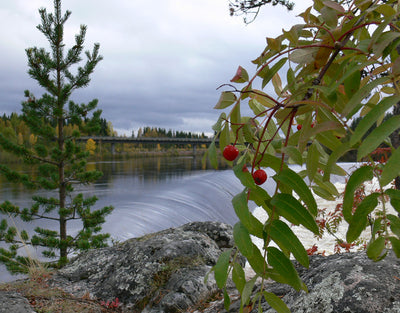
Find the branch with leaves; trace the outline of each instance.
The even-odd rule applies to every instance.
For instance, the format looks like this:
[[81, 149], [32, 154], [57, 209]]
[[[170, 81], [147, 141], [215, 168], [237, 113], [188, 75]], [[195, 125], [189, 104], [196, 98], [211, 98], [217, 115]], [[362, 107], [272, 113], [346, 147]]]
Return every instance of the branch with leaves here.
[[[313, 5], [300, 15], [305, 23], [296, 25], [276, 38], [267, 38], [267, 46], [258, 58], [253, 61], [257, 68], [252, 78], [243, 67], [239, 67], [231, 82], [222, 86], [231, 88], [223, 92], [214, 109], [223, 110], [213, 128], [218, 139], [221, 153], [228, 156], [236, 176], [245, 189], [231, 200], [239, 221], [234, 227], [234, 238], [238, 249], [246, 257], [257, 276], [247, 281], [239, 264], [226, 252], [213, 269], [219, 286], [225, 293], [225, 303], [228, 310], [229, 300], [225, 286], [228, 273], [232, 273], [232, 278], [241, 294], [241, 312], [263, 298], [278, 312], [289, 312], [281, 299], [262, 288], [252, 299], [248, 292], [258, 277], [287, 283], [297, 290], [306, 290], [291, 262], [292, 257], [305, 267], [309, 266], [307, 251], [289, 225], [300, 225], [316, 236], [320, 235], [320, 228], [317, 223], [319, 212], [314, 195], [330, 200], [340, 196], [331, 179], [331, 175], [348, 175], [337, 162], [346, 152], [356, 150], [358, 162], [369, 160], [374, 151], [384, 143], [390, 148], [390, 156], [386, 163], [379, 164], [379, 171], [370, 165], [361, 166], [351, 174], [345, 190], [342, 209], [343, 219], [348, 225], [345, 246], [354, 243], [363, 231], [374, 224], [366, 251], [371, 260], [381, 260], [391, 248], [400, 258], [400, 218], [388, 212], [387, 206], [378, 207], [379, 199], [388, 198], [394, 209], [400, 214], [400, 191], [389, 187], [400, 172], [400, 149], [391, 145], [389, 137], [398, 131], [400, 116], [396, 115], [384, 120], [385, 113], [400, 102], [398, 83], [400, 78], [400, 61], [398, 49], [400, 42], [399, 5], [393, 1], [338, 2], [314, 0]], [[380, 185], [380, 191], [371, 193], [358, 202], [355, 201], [357, 187], [376, 176]], [[276, 173], [271, 179], [277, 186], [271, 195], [261, 187], [265, 181], [256, 176], [266, 168]], [[249, 209], [249, 201], [266, 210], [267, 220], [264, 224], [256, 219]], [[214, 142], [207, 151], [212, 164], [217, 165], [217, 148]], [[348, 125], [357, 115], [364, 117], [353, 131]], [[261, 252], [252, 242], [251, 235], [264, 240]], [[296, 173], [288, 164], [296, 164], [305, 168]], [[228, 146], [230, 151], [238, 150], [238, 156], [232, 157], [224, 151]], [[371, 133], [367, 134], [373, 124], [378, 125]], [[242, 111], [251, 112], [250, 116], [243, 116]]]

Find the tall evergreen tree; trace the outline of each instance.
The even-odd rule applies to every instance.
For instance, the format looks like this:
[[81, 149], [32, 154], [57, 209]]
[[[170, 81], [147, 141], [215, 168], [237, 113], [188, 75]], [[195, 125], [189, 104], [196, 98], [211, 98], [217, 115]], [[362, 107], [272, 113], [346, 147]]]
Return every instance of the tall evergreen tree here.
[[[33, 147], [19, 145], [0, 133], [0, 145], [36, 168], [36, 174], [31, 177], [12, 170], [4, 165], [0, 165], [0, 173], [4, 175], [11, 181], [21, 183], [31, 188], [48, 190], [47, 196], [37, 195], [32, 197], [32, 207], [21, 209], [7, 201], [0, 204], [1, 212], [7, 214], [0, 224], [0, 239], [10, 244], [8, 249], [0, 249], [0, 261], [4, 262], [9, 270], [13, 272], [23, 271], [20, 265], [26, 263], [26, 259], [17, 253], [22, 244], [44, 247], [42, 248], [44, 256], [57, 258], [60, 265], [64, 264], [71, 252], [106, 246], [109, 235], [100, 233], [105, 217], [114, 209], [110, 206], [95, 210], [91, 209], [97, 200], [96, 196], [85, 198], [82, 194], [74, 192], [74, 186], [94, 182], [103, 174], [98, 171], [85, 171], [88, 153], [74, 140], [80, 136], [80, 132], [90, 133], [99, 129], [101, 110], [96, 110], [98, 99], [93, 100], [86, 104], [78, 104], [69, 99], [73, 91], [87, 86], [95, 67], [103, 59], [99, 54], [99, 44], [95, 44], [92, 51], [85, 51], [87, 59], [83, 67], [78, 65], [82, 60], [81, 56], [87, 27], [81, 24], [79, 33], [75, 37], [75, 45], [66, 51], [64, 41], [64, 25], [72, 12], [66, 11], [63, 15], [61, 9], [61, 0], [54, 0], [54, 14], [48, 13], [45, 8], [40, 9], [41, 24], [36, 27], [47, 37], [51, 51], [35, 47], [26, 49], [29, 70], [29, 74], [46, 91], [39, 100], [30, 91], [25, 91], [26, 100], [22, 104], [22, 116], [32, 133], [38, 137]], [[43, 220], [56, 221], [59, 226], [58, 230], [35, 227], [35, 234], [28, 234], [25, 230], [18, 233], [15, 227], [9, 226], [8, 215], [19, 218], [26, 222], [42, 220], [41, 225], [45, 225]], [[67, 231], [67, 223], [73, 220], [80, 220], [81, 228], [79, 232], [71, 234]], [[64, 126], [71, 123], [79, 126], [79, 130], [69, 136], [65, 135]], [[70, 70], [75, 68], [77, 69], [75, 75]]]

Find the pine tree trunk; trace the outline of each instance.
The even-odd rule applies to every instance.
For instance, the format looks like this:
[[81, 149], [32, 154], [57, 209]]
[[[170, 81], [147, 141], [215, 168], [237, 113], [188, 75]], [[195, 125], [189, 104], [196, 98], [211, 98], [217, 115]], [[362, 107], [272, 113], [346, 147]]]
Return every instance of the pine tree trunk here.
[[[64, 101], [62, 93], [63, 82], [62, 81], [62, 72], [61, 67], [63, 45], [62, 44], [62, 33], [57, 33], [58, 37], [56, 50], [57, 66], [57, 95], [58, 117], [58, 147], [62, 156], [64, 152], [64, 115], [63, 111], [64, 107]], [[65, 217], [60, 213], [59, 219], [60, 241], [60, 245], [59, 249], [60, 255], [60, 259], [61, 263], [65, 262], [67, 258], [67, 246], [66, 242], [67, 238], [67, 221]], [[60, 212], [64, 209], [66, 205], [66, 195], [65, 168], [64, 157], [61, 157], [61, 159], [59, 162], [59, 190]], [[56, 16], [58, 25], [61, 25], [61, 10], [60, 5], [56, 11]]]
[[[67, 255], [67, 248], [66, 244], [67, 234], [67, 222], [64, 216], [60, 215], [59, 223], [60, 229], [60, 259], [62, 260], [66, 259]], [[66, 190], [64, 170], [64, 163], [63, 158], [59, 164], [59, 192], [60, 210], [64, 209], [66, 204]], [[58, 121], [58, 129], [59, 133], [58, 136], [58, 140], [59, 148], [62, 153], [64, 152], [64, 148], [63, 125], [63, 120], [61, 117]]]

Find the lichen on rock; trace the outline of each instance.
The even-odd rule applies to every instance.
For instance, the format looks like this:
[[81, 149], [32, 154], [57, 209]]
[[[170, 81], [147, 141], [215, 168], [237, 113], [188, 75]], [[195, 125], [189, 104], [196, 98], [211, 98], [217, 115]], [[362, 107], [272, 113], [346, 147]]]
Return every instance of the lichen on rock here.
[[[391, 251], [382, 261], [376, 262], [369, 259], [364, 251], [360, 252], [337, 254], [326, 256], [316, 255], [310, 256], [310, 265], [308, 269], [301, 266], [295, 262], [299, 275], [308, 288], [308, 293], [303, 291], [299, 292], [288, 286], [269, 281], [264, 286], [264, 290], [275, 293], [286, 303], [292, 313], [314, 313], [318, 312], [333, 313], [400, 313], [400, 260]], [[222, 301], [215, 303], [207, 309], [203, 313], [225, 312]], [[240, 300], [233, 302], [228, 313], [239, 312]], [[262, 302], [262, 313], [276, 313], [266, 302]], [[260, 284], [257, 284], [253, 292], [260, 290]], [[259, 312], [255, 309], [251, 313]], [[258, 308], [258, 304], [253, 306]]]
[[180, 312], [196, 305], [200, 302], [209, 298], [218, 291], [215, 281], [212, 276], [205, 283], [204, 278], [217, 261], [222, 251], [233, 246], [232, 226], [216, 222], [193, 222], [177, 228], [172, 228], [138, 238], [133, 238], [115, 246], [89, 251], [78, 256], [56, 274], [52, 280], [52, 284], [79, 297], [88, 292], [93, 297], [106, 301], [118, 298], [125, 308], [140, 312]]

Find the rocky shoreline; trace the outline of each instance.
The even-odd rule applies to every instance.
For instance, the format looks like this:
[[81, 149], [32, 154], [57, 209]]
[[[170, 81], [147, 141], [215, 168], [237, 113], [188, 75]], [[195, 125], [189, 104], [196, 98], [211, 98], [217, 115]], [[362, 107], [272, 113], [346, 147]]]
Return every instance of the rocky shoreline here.
[[[80, 255], [52, 276], [48, 283], [53, 288], [59, 288], [76, 297], [89, 297], [111, 302], [118, 298], [120, 303], [119, 312], [143, 312], [147, 313], [178, 312], [192, 312], [201, 313], [226, 312], [223, 307], [223, 300], [214, 300], [220, 293], [212, 274], [205, 283], [204, 277], [215, 264], [221, 252], [233, 246], [232, 226], [216, 222], [194, 222], [141, 237], [132, 239], [111, 247], [90, 251]], [[365, 313], [400, 312], [400, 260], [391, 253], [382, 261], [375, 263], [368, 259], [364, 252], [358, 252], [325, 256], [310, 256], [310, 269], [298, 267], [299, 275], [308, 288], [308, 293], [296, 291], [289, 286], [268, 282], [265, 289], [281, 297], [293, 313], [308, 312], [344, 312]], [[0, 312], [34, 312], [25, 298], [14, 293], [0, 292]], [[231, 284], [230, 294], [232, 303], [228, 313], [239, 312], [240, 298]], [[276, 312], [265, 303], [260, 303], [264, 313]], [[260, 288], [260, 283], [256, 283], [253, 292]]]

